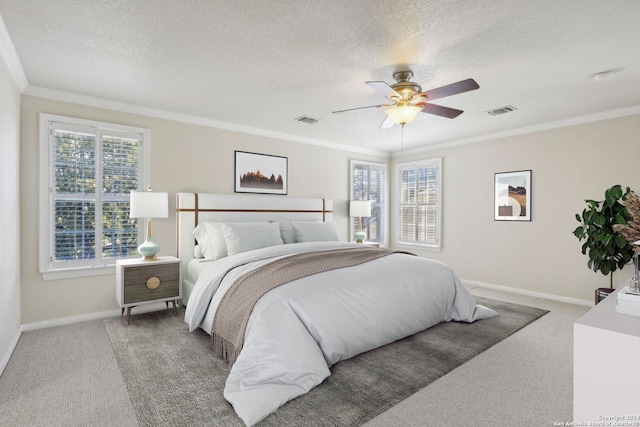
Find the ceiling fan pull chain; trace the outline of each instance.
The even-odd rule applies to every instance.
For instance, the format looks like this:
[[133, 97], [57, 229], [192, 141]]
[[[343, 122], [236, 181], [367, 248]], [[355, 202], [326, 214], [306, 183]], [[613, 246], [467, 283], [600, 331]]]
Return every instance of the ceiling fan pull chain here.
[[401, 126], [401, 155], [400, 162], [402, 163], [404, 162], [404, 158], [403, 153], [404, 153], [403, 149], [404, 143], [404, 127], [405, 123], [402, 123]]

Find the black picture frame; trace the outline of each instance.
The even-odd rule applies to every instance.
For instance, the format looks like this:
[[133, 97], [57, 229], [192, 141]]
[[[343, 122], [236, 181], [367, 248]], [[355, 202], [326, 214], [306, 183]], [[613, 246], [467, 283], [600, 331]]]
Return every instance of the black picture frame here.
[[234, 191], [237, 193], [246, 193], [275, 194], [286, 195], [288, 191], [288, 158], [280, 156], [240, 151], [236, 150], [234, 154], [235, 156], [234, 175]]

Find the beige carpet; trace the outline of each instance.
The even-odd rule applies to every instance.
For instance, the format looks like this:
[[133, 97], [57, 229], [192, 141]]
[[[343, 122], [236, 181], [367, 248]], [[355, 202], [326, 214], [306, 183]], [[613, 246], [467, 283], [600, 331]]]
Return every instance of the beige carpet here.
[[102, 321], [93, 321], [32, 331], [23, 333], [13, 354], [0, 379], [0, 426], [22, 427], [57, 426], [138, 426], [135, 413], [118, 367]]

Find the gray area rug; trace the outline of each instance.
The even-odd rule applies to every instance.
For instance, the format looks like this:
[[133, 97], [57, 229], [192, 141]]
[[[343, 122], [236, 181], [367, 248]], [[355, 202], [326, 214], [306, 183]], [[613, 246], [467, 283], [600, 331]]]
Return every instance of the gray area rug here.
[[[500, 317], [481, 320], [471, 324], [453, 322], [443, 323], [415, 335], [336, 364], [331, 370], [332, 375], [309, 393], [291, 401], [261, 422], [258, 426], [359, 426], [383, 412], [543, 315], [545, 310], [477, 297], [477, 302], [500, 312]], [[200, 329], [190, 334], [183, 320], [183, 311], [178, 317], [168, 310], [133, 316], [128, 327], [119, 318], [105, 320], [105, 326], [141, 426], [244, 426], [221, 393], [229, 370], [226, 364], [211, 352], [209, 335]]]

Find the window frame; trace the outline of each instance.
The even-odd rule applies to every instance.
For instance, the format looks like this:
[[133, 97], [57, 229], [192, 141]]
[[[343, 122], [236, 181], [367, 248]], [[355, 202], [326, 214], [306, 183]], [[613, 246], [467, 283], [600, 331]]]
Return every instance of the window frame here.
[[[387, 204], [388, 184], [387, 165], [383, 163], [366, 161], [362, 161], [353, 159], [350, 162], [350, 187], [349, 192], [350, 196], [350, 200], [360, 200], [355, 198], [354, 173], [356, 166], [362, 165], [381, 169], [382, 176], [380, 184], [381, 186], [381, 199], [379, 203], [373, 204], [372, 202], [372, 211], [375, 205], [379, 205], [380, 216], [378, 220], [381, 225], [381, 239], [370, 240], [368, 239], [364, 242], [380, 243], [386, 246], [388, 233]], [[355, 222], [354, 218], [349, 217], [349, 241], [354, 241], [353, 237], [356, 230]]]
[[[138, 135], [141, 139], [142, 150], [139, 160], [138, 188], [146, 188], [149, 182], [150, 172], [150, 129], [77, 118], [41, 113], [39, 117], [39, 159], [40, 163], [39, 194], [39, 269], [44, 280], [50, 280], [111, 274], [115, 273], [115, 263], [117, 258], [110, 259], [106, 262], [78, 262], [68, 267], [54, 267], [51, 261], [53, 254], [53, 217], [54, 213], [53, 188], [55, 166], [54, 161], [53, 144], [51, 144], [51, 131], [53, 123], [62, 123], [70, 127], [91, 128], [98, 134], [105, 131], [117, 132], [124, 136]], [[138, 227], [138, 243], [144, 239], [144, 227]], [[102, 202], [102, 196], [97, 193], [95, 198], [98, 202]], [[96, 233], [101, 232], [101, 220], [99, 225], [96, 229]], [[102, 167], [98, 165], [96, 170], [101, 171]]]
[[[396, 237], [395, 240], [397, 245], [402, 246], [406, 246], [428, 250], [440, 251], [442, 246], [442, 158], [433, 158], [428, 159], [399, 163], [396, 166], [397, 190], [397, 197], [396, 201], [397, 205]], [[436, 168], [436, 194], [435, 211], [436, 215], [435, 228], [435, 242], [415, 240], [401, 240], [402, 216], [402, 171], [412, 168], [416, 170], [422, 168]], [[419, 203], [416, 196], [415, 207], [424, 206], [431, 203]], [[416, 179], [416, 188], [418, 183]]]

